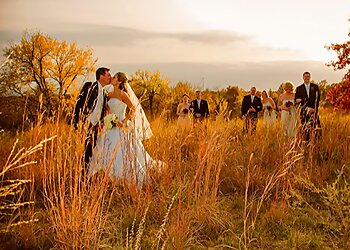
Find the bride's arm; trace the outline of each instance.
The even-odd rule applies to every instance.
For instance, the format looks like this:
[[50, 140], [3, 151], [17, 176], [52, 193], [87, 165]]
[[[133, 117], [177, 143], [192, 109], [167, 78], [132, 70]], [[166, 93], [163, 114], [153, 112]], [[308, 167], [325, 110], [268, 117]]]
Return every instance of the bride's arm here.
[[181, 105], [180, 103], [177, 108], [177, 110], [176, 114], [179, 115], [180, 115], [180, 111]]
[[127, 122], [125, 121], [130, 120], [134, 118], [135, 112], [135, 108], [130, 99], [129, 95], [123, 91], [121, 91], [120, 94], [121, 99], [126, 105], [127, 103], [127, 105], [129, 109], [129, 111], [125, 118], [123, 122]]

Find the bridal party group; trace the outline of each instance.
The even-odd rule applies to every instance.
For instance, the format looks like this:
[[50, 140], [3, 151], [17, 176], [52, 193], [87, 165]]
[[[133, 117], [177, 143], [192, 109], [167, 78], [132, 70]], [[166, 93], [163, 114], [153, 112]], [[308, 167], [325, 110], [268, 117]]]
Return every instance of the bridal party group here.
[[[305, 140], [309, 140], [311, 131], [320, 132], [320, 122], [318, 113], [318, 109], [320, 100], [320, 92], [317, 84], [311, 83], [311, 76], [310, 72], [303, 72], [303, 83], [296, 88], [292, 82], [285, 82], [283, 88], [284, 92], [278, 97], [277, 105], [266, 90], [262, 91], [261, 97], [257, 95], [257, 91], [256, 87], [251, 87], [250, 93], [243, 98], [241, 109], [241, 113], [243, 121], [243, 132], [251, 134], [255, 132], [258, 119], [258, 114], [262, 112], [264, 126], [268, 128], [276, 126], [278, 118], [278, 112], [280, 112], [281, 121], [284, 135], [288, 137], [293, 137], [297, 134], [298, 120], [299, 115], [302, 134]], [[195, 90], [196, 99], [190, 102], [188, 94], [184, 94], [182, 102], [178, 105], [177, 110], [178, 119], [177, 124], [180, 129], [185, 129], [190, 127], [194, 124], [204, 124], [209, 116], [209, 110], [207, 101], [202, 99], [200, 90]]]

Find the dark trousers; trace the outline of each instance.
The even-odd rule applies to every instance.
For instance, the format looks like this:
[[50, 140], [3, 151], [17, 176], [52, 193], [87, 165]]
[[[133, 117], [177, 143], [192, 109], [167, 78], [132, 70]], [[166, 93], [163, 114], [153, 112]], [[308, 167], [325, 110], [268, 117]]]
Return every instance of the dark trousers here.
[[245, 118], [243, 126], [243, 133], [246, 134], [250, 132], [251, 135], [255, 133], [256, 129], [257, 121], [258, 120], [256, 116], [248, 114]]
[[92, 156], [94, 147], [96, 143], [97, 137], [97, 126], [93, 126], [89, 127], [87, 136], [85, 142], [84, 164], [83, 172], [83, 176], [86, 176], [88, 172], [89, 167], [89, 163]]
[[319, 139], [320, 139], [321, 135], [321, 126], [320, 121], [318, 115], [314, 114], [310, 115], [306, 114], [301, 117], [302, 131], [302, 136], [303, 140], [309, 142], [312, 138]]

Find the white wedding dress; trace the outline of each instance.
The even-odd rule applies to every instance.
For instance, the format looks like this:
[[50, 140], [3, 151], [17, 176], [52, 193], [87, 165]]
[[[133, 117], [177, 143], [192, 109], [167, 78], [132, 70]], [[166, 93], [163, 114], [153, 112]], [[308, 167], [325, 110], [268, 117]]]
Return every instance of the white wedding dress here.
[[[277, 120], [277, 116], [275, 110], [273, 109], [273, 105], [269, 102], [265, 103], [263, 103], [264, 112], [263, 115], [264, 124], [267, 128], [276, 126]], [[270, 110], [266, 109], [269, 107], [272, 109]]]
[[284, 135], [290, 137], [294, 137], [296, 134], [297, 118], [297, 114], [295, 106], [294, 108], [294, 103], [295, 103], [293, 99], [289, 100], [284, 100], [282, 101], [283, 105], [283, 107], [287, 107], [286, 105], [289, 101], [290, 105], [290, 111], [282, 110], [281, 114], [281, 118], [283, 130]]
[[[143, 146], [141, 139], [136, 139], [135, 132], [132, 125], [129, 125], [128, 128], [123, 128], [115, 127], [111, 129], [104, 128], [102, 132], [98, 137], [89, 168], [89, 174], [90, 176], [100, 170], [106, 172], [108, 171], [110, 176], [115, 177], [125, 177], [129, 179], [136, 180], [140, 185], [145, 177], [146, 170], [151, 167], [163, 165], [162, 161], [156, 161], [152, 159]], [[110, 113], [114, 113], [120, 121], [124, 119], [127, 106], [124, 102], [116, 98], [111, 98], [107, 103], [110, 109]]]

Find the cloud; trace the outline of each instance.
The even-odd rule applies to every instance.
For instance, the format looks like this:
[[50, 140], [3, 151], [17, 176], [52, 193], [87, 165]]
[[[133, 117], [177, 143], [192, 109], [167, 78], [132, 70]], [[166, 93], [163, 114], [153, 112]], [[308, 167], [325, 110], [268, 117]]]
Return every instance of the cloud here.
[[[289, 49], [276, 49], [263, 47], [258, 45], [253, 42], [253, 37], [233, 32], [216, 30], [196, 32], [158, 32], [121, 27], [91, 24], [93, 25], [66, 23], [61, 23], [57, 24], [52, 24], [51, 28], [39, 30], [59, 40], [74, 41], [80, 46], [87, 46], [93, 48], [97, 57], [105, 61], [115, 61], [117, 56], [118, 60], [127, 63], [145, 62], [149, 63], [160, 62], [176, 62], [180, 61], [195, 62], [199, 62], [218, 61], [222, 62], [248, 60], [260, 60], [267, 56], [271, 60], [282, 58], [292, 59], [299, 53]], [[0, 47], [4, 47], [9, 40], [18, 42], [23, 31], [8, 30], [0, 30]]]
[[253, 37], [233, 32], [223, 31], [203, 31], [205, 32], [195, 33], [184, 33], [166, 34], [162, 35], [166, 38], [173, 38], [187, 42], [196, 42], [204, 44], [215, 44], [219, 45], [222, 44], [226, 44], [250, 40]]
[[237, 33], [225, 31], [207, 31], [187, 33], [182, 32], [178, 33], [170, 33], [149, 31], [124, 27], [109, 26], [92, 24], [93, 25], [81, 24], [71, 31], [59, 31], [54, 35], [63, 39], [70, 39], [96, 45], [117, 46], [124, 46], [132, 44], [137, 44], [147, 40], [166, 39], [172, 39], [185, 42], [190, 42], [207, 45], [223, 45], [251, 39], [250, 37]]
[[[183, 32], [173, 33], [158, 32], [136, 29], [125, 27], [120, 27], [104, 25], [90, 24], [62, 24], [58, 24], [55, 32], [42, 30], [43, 31], [56, 38], [62, 40], [67, 40], [80, 42], [86, 44], [104, 46], [123, 46], [140, 43], [146, 40], [165, 39], [172, 39], [185, 42], [190, 42], [207, 45], [224, 45], [242, 41], [250, 40], [252, 37], [233, 32], [216, 30], [187, 33]], [[0, 41], [4, 42], [10, 39], [19, 39], [19, 31], [0, 30]]]

